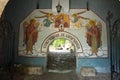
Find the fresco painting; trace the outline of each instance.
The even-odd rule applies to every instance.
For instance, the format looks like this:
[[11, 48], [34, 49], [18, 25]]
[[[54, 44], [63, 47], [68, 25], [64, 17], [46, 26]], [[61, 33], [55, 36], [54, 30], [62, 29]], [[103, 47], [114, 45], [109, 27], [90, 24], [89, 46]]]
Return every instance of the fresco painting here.
[[97, 24], [94, 20], [90, 20], [86, 27], [87, 27], [86, 37], [87, 41], [86, 41], [91, 48], [92, 55], [91, 53], [92, 56], [95, 52], [96, 57], [97, 55], [99, 46], [100, 48], [102, 44], [101, 38], [102, 24], [98, 22]]
[[55, 16], [55, 21], [54, 19], [55, 22], [55, 26], [54, 24], [55, 28], [69, 28], [70, 26], [70, 22], [69, 15], [61, 13], [62, 14], [59, 14]]
[[[48, 36], [49, 38], [52, 34], [52, 37], [61, 38], [63, 37], [67, 39], [72, 39], [66, 35], [75, 36], [72, 38], [76, 38], [77, 41], [80, 45], [81, 51], [77, 50], [78, 48], [75, 51], [76, 56], [80, 57], [81, 58], [104, 58], [108, 57], [107, 38], [107, 31], [105, 22], [96, 14], [92, 11], [91, 10], [87, 11], [86, 9], [70, 9], [69, 13], [55, 13], [50, 10], [52, 9], [37, 9], [35, 10], [34, 10], [21, 22], [19, 30], [19, 37], [18, 54], [19, 56], [34, 57], [45, 57], [47, 54], [47, 52], [43, 52], [42, 49], [44, 42], [47, 42], [44, 44], [50, 44], [51, 41], [55, 39], [54, 38], [50, 40], [49, 40]], [[55, 36], [56, 32], [59, 36], [57, 37]], [[73, 43], [74, 45], [74, 41], [71, 40]], [[67, 36], [62, 36], [65, 35]]]
[[74, 13], [73, 12], [72, 16], [74, 19], [70, 21], [73, 22], [74, 26], [77, 28], [81, 28], [83, 26], [83, 22], [82, 19], [85, 20], [89, 20], [89, 18], [86, 18], [82, 16], [79, 15], [82, 14], [86, 12], [86, 9], [85, 11]]

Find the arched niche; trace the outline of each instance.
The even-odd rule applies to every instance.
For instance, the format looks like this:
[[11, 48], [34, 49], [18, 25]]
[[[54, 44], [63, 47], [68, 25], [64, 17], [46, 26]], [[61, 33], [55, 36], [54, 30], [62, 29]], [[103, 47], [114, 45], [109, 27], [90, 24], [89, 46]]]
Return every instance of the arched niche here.
[[81, 44], [78, 38], [74, 35], [68, 32], [64, 32], [66, 31], [62, 32], [55, 32], [49, 35], [43, 42], [41, 48], [41, 52], [43, 53], [47, 53], [48, 51], [49, 46], [52, 41], [58, 38], [65, 38], [71, 41], [75, 47], [76, 54], [77, 53], [82, 53], [83, 51], [82, 45]]
[[6, 66], [10, 66], [13, 62], [14, 58], [13, 56], [14, 56], [13, 52], [14, 46], [13, 48], [14, 44], [14, 37], [12, 24], [8, 21], [3, 19], [3, 20], [0, 21], [0, 44], [1, 50], [0, 48], [1, 59], [2, 61], [0, 62], [6, 65]]
[[0, 64], [3, 64], [3, 55], [4, 57], [3, 52], [3, 29], [1, 25], [0, 26]]
[[58, 39], [54, 39], [49, 45], [48, 50], [48, 54], [49, 52], [52, 53], [58, 52], [61, 53], [75, 53], [76, 52], [75, 47], [73, 43], [74, 42], [72, 42], [69, 40], [65, 38], [56, 38]]

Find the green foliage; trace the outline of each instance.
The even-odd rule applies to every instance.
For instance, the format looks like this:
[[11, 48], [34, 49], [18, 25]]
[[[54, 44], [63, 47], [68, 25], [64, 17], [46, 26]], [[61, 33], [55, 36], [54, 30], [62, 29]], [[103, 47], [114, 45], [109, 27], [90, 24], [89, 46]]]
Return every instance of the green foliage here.
[[56, 48], [62, 45], [65, 45], [66, 39], [64, 38], [58, 38], [60, 39], [55, 39], [53, 42], [53, 46]]

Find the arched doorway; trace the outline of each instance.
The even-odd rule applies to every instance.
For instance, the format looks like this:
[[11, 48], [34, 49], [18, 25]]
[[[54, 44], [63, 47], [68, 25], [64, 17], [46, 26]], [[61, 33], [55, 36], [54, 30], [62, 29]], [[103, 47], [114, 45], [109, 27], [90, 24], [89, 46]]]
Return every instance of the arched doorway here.
[[47, 56], [47, 69], [50, 71], [64, 71], [69, 70], [69, 71], [77, 69], [76, 68], [76, 57], [75, 53], [76, 53], [74, 44], [68, 39], [64, 38], [58, 38], [56, 39], [55, 39], [49, 44]]
[[[46, 66], [47, 70], [56, 70], [56, 69], [60, 71], [63, 70], [61, 71], [66, 70], [74, 70], [76, 69], [76, 65], [77, 61], [76, 58], [78, 54], [83, 52], [83, 49], [81, 44], [78, 38], [74, 35], [68, 32], [64, 31], [62, 32], [55, 32], [49, 35], [44, 41], [41, 46], [41, 53], [46, 53], [47, 55], [46, 60], [47, 58]], [[51, 51], [50, 47], [51, 49], [50, 45], [51, 47], [53, 43], [58, 40], [59, 43], [59, 39], [65, 39], [65, 41], [68, 41], [66, 42], [71, 43], [74, 49], [73, 52], [69, 47], [67, 51], [67, 48], [64, 48], [66, 50], [62, 50], [63, 48], [61, 45], [60, 47], [58, 43], [57, 46], [58, 44], [57, 48], [60, 50], [55, 50], [55, 52], [53, 48]], [[57, 66], [54, 64], [53, 63], [57, 60], [58, 60], [58, 63], [56, 63], [60, 65], [57, 65], [58, 66], [53, 68], [52, 66]], [[70, 66], [65, 66], [63, 65], [68, 65], [67, 64]], [[54, 59], [53, 59], [55, 56], [56, 60]], [[61, 64], [64, 62], [65, 62], [65, 64]], [[70, 65], [71, 65], [73, 66], [71, 68]], [[51, 58], [51, 54], [52, 56], [53, 58]], [[69, 58], [70, 56], [71, 58], [71, 59]], [[74, 63], [70, 63], [72, 62], [71, 61], [73, 62]], [[73, 65], [71, 64], [74, 64], [74, 67]], [[66, 56], [68, 57], [65, 57]], [[70, 59], [67, 59], [68, 58]], [[61, 60], [62, 59], [64, 60]], [[60, 67], [61, 66], [63, 67]]]
[[10, 22], [3, 19], [3, 20], [0, 21], [0, 49], [1, 47], [0, 52], [0, 64], [4, 64], [8, 67], [10, 67], [11, 64], [13, 64], [14, 57], [13, 52], [14, 47], [13, 49], [14, 43], [14, 37], [13, 30], [12, 26]]
[[0, 26], [0, 64], [3, 64], [3, 58], [4, 54], [3, 56], [3, 50], [2, 52], [3, 48], [2, 49], [3, 45], [3, 29], [1, 25]]

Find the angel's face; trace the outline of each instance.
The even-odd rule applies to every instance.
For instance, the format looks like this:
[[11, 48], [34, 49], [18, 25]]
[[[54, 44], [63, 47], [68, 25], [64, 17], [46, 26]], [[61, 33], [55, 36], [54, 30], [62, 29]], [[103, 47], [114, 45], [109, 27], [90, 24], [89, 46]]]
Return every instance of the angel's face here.
[[76, 18], [78, 16], [75, 14], [73, 14], [72, 17]]
[[52, 17], [54, 15], [51, 13], [48, 15]]

